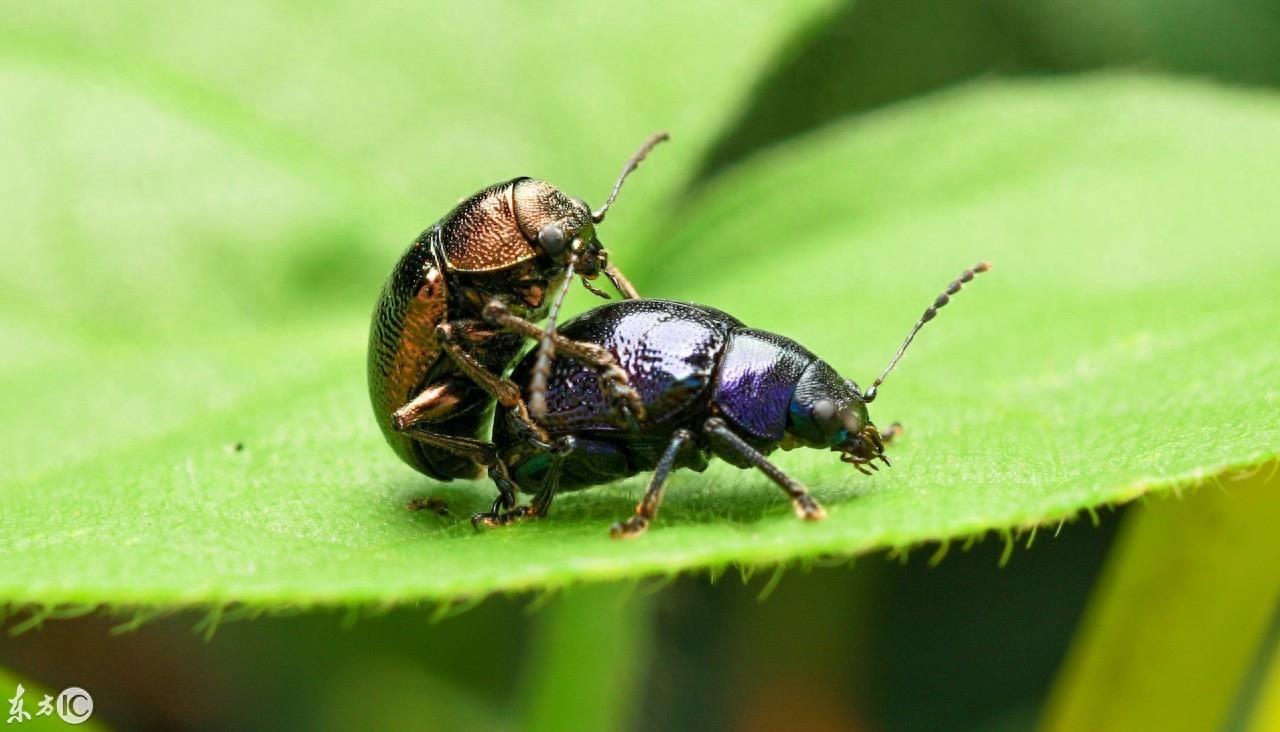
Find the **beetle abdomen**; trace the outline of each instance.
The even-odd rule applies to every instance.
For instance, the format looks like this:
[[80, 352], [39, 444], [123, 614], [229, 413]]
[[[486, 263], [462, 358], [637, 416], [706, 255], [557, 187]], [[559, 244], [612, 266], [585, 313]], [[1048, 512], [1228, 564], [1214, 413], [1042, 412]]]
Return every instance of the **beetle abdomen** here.
[[[705, 397], [729, 331], [742, 325], [737, 319], [713, 308], [660, 300], [627, 300], [604, 305], [566, 323], [558, 331], [568, 339], [601, 345], [613, 353], [644, 403], [647, 415], [640, 427], [644, 429], [668, 423]], [[548, 420], [555, 434], [568, 434], [583, 431], [619, 431], [625, 429], [616, 423], [615, 413], [601, 392], [597, 372], [574, 360], [559, 357], [553, 361], [547, 396]], [[517, 366], [512, 380], [527, 385], [535, 358], [532, 353]]]
[[391, 423], [391, 414], [415, 396], [429, 373], [436, 367], [442, 355], [434, 330], [447, 317], [447, 295], [443, 274], [431, 246], [439, 230], [434, 226], [417, 239], [404, 254], [384, 286], [374, 310], [370, 330], [368, 354], [368, 384], [375, 417], [388, 443], [405, 462], [430, 476], [441, 479], [473, 476], [477, 469], [468, 461], [444, 452], [424, 455], [424, 448], [405, 434], [395, 431]]

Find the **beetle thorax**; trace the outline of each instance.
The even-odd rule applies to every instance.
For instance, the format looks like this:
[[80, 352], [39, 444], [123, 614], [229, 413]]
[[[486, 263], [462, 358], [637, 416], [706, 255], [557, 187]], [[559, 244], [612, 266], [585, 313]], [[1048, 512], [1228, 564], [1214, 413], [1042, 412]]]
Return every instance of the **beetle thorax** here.
[[538, 322], [547, 315], [552, 294], [562, 282], [565, 274], [560, 267], [549, 264], [542, 257], [519, 263], [510, 269], [472, 274], [455, 274], [451, 290], [451, 305], [452, 317], [478, 317], [488, 303], [494, 299], [504, 304], [513, 315]]
[[589, 207], [579, 199], [570, 198], [559, 189], [544, 181], [531, 179], [517, 181], [513, 191], [513, 203], [517, 221], [524, 236], [531, 242], [536, 242], [543, 227], [553, 224], [561, 226], [568, 239], [578, 238], [585, 243], [594, 242], [596, 235]]

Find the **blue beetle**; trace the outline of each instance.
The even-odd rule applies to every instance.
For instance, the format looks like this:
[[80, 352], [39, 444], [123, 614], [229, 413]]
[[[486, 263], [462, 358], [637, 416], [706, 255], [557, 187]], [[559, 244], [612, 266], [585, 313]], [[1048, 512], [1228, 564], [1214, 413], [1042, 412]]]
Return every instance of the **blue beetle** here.
[[560, 331], [571, 342], [595, 345], [612, 353], [644, 403], [640, 419], [619, 425], [595, 372], [579, 360], [529, 353], [516, 367], [511, 379], [519, 384], [546, 383], [546, 411], [540, 422], [552, 439], [552, 449], [530, 443], [511, 410], [498, 409], [492, 434], [498, 462], [490, 472], [500, 493], [495, 505], [514, 506], [517, 490], [536, 494], [529, 505], [474, 515], [472, 524], [492, 526], [545, 515], [556, 493], [606, 483], [652, 469], [655, 473], [633, 516], [611, 527], [614, 538], [640, 536], [655, 518], [669, 473], [678, 467], [703, 472], [713, 455], [741, 468], [758, 468], [787, 494], [798, 516], [811, 522], [825, 518], [825, 511], [802, 484], [785, 473], [765, 457], [775, 449], [802, 447], [835, 450], [846, 463], [869, 475], [877, 460], [889, 465], [883, 446], [898, 430], [896, 424], [882, 434], [870, 419], [867, 408], [920, 329], [975, 275], [990, 268], [985, 262], [966, 270], [926, 309], [883, 372], [865, 392], [795, 340], [747, 326], [731, 315], [710, 307], [665, 300], [628, 300], [600, 306], [564, 324]]

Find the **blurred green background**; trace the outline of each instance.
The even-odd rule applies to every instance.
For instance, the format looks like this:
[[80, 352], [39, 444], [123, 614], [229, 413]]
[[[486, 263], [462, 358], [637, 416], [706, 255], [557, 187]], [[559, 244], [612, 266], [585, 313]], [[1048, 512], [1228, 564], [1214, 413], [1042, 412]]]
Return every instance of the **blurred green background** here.
[[[0, 9], [0, 213], [0, 329], [5, 413], [0, 462], [9, 635], [0, 640], [0, 666], [29, 686], [90, 688], [100, 723], [126, 729], [815, 729], [819, 730], [1280, 729], [1280, 579], [1274, 451], [1276, 310], [1265, 291], [1277, 266], [1266, 204], [1280, 194], [1275, 139], [1251, 135], [1280, 121], [1280, 2], [928, 0], [805, 3], [655, 3], [633, 8], [581, 3], [228, 3], [209, 9], [152, 3], [15, 2]], [[1163, 243], [1135, 240], [1124, 271], [1091, 273], [1092, 292], [1061, 301], [1065, 313], [1089, 312], [1087, 294], [1136, 291], [1150, 312], [1105, 314], [1118, 322], [1177, 317], [1161, 307], [1179, 297], [1203, 309], [1245, 303], [1221, 331], [1265, 334], [1256, 350], [1220, 356], [1232, 380], [1270, 385], [1239, 398], [1258, 410], [1229, 424], [1223, 407], [1189, 435], [1217, 449], [1199, 465], [1221, 481], [1186, 498], [1104, 508], [1055, 530], [991, 536], [970, 546], [939, 544], [857, 558], [812, 549], [780, 571], [716, 563], [709, 572], [457, 600], [315, 593], [295, 603], [237, 604], [218, 582], [253, 571], [228, 559], [224, 576], [164, 596], [104, 595], [151, 567], [108, 565], [62, 585], [37, 563], [54, 533], [31, 503], [56, 495], [68, 537], [86, 513], [143, 488], [129, 480], [158, 454], [187, 455], [170, 430], [197, 431], [209, 413], [238, 412], [246, 394], [296, 390], [216, 427], [217, 441], [292, 408], [313, 381], [323, 403], [296, 422], [342, 415], [331, 444], [370, 444], [371, 418], [323, 389], [335, 373], [364, 378], [350, 357], [374, 293], [402, 248], [462, 195], [516, 174], [539, 175], [597, 203], [627, 151], [658, 127], [674, 134], [628, 185], [601, 236], [645, 294], [751, 303], [769, 327], [812, 338], [831, 328], [813, 313], [821, 292], [769, 304], [749, 287], [810, 276], [843, 296], [861, 289], [805, 242], [842, 239], [881, 211], [951, 211], [977, 190], [996, 190], [997, 207], [959, 218], [956, 235], [1016, 256], [1020, 191], [999, 186], [1032, 168], [1073, 195], [1109, 160], [1139, 179], [1168, 148], [1224, 163], [1191, 183], [1161, 178], [1164, 226], [1197, 232], [1203, 218], [1180, 219], [1183, 185], [1221, 191], [1221, 238], [1189, 243], [1165, 270], [1148, 259]], [[884, 176], [812, 196], [815, 211], [852, 197], [837, 216], [778, 222], [734, 216], [736, 200], [771, 200], [741, 172], [775, 172], [798, 187], [828, 187], [792, 156], [845, 161], [845, 152]], [[893, 292], [893, 316], [867, 327], [877, 344], [892, 342], [939, 277], [961, 267], [872, 232], [854, 254], [870, 300], [882, 302], [875, 266], [898, 267], [885, 281], [919, 281], [925, 295]], [[1083, 140], [1058, 98], [1107, 109], [1152, 138]], [[1120, 199], [1112, 213], [1044, 235], [1071, 255], [1072, 235], [1117, 227], [1140, 238], [1152, 212]], [[128, 547], [138, 532], [184, 510], [179, 494], [144, 510], [120, 531], [85, 529], [86, 546]], [[367, 469], [337, 458], [337, 475], [369, 470], [387, 506], [423, 489], [376, 446], [385, 461]], [[1002, 169], [953, 178], [945, 163], [965, 156], [965, 131], [990, 129]], [[902, 386], [902, 394], [963, 406], [964, 382], [987, 367], [954, 363], [955, 384]], [[274, 531], [344, 553], [344, 537], [320, 523], [265, 528], [264, 552]], [[241, 521], [236, 495], [271, 496], [271, 484], [237, 482], [218, 518]], [[567, 510], [600, 526], [632, 498], [608, 493], [605, 504]], [[1115, 494], [1083, 492], [1025, 521], [1119, 499]], [[981, 315], [937, 342], [964, 341], [1002, 310], [963, 299]], [[1021, 127], [1043, 119], [1064, 145], [1049, 151]], [[910, 125], [941, 127], [937, 151], [914, 147]], [[743, 250], [699, 246], [710, 229], [742, 237]], [[761, 497], [725, 521], [782, 511]], [[91, 483], [117, 481], [75, 505], [78, 478]], [[1043, 284], [1014, 279], [1003, 292], [1032, 298]], [[798, 268], [784, 276], [761, 264], [792, 253]], [[187, 457], [169, 471], [201, 489]], [[167, 558], [179, 565], [200, 553], [198, 540]], [[1217, 285], [1195, 293], [1181, 288], [1193, 276]], [[878, 346], [859, 373], [881, 363]]]

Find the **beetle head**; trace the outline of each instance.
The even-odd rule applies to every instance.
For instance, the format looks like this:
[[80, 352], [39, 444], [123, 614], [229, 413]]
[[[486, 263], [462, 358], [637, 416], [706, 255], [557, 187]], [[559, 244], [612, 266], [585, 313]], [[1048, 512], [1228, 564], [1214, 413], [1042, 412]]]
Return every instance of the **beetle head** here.
[[791, 441], [809, 447], [830, 449], [841, 453], [841, 459], [866, 472], [863, 467], [876, 458], [888, 463], [883, 454], [883, 444], [876, 426], [870, 421], [863, 395], [855, 382], [842, 377], [824, 361], [814, 360], [801, 376], [796, 386], [789, 408], [787, 434]]
[[574, 272], [589, 279], [595, 278], [607, 263], [607, 254], [598, 240], [591, 210], [582, 199], [569, 197], [557, 188], [542, 180], [525, 179], [518, 181], [512, 194], [516, 218], [522, 233], [538, 252], [552, 264], [562, 267], [576, 254]]
[[582, 199], [569, 197], [546, 182], [526, 179], [519, 181], [514, 192], [513, 199], [517, 221], [525, 237], [554, 264], [565, 266], [572, 260], [574, 273], [582, 277], [584, 285], [598, 296], [609, 297], [588, 283], [603, 271], [618, 290], [628, 297], [635, 297], [634, 289], [608, 264], [608, 253], [600, 243], [595, 232], [595, 225], [600, 224], [617, 197], [625, 180], [655, 146], [670, 138], [667, 132], [659, 132], [650, 136], [624, 165], [604, 205], [594, 213]]
[[597, 238], [595, 230], [616, 198], [625, 179], [654, 146], [669, 137], [664, 131], [651, 136], [626, 163], [603, 207], [593, 212], [583, 200], [570, 197], [547, 182], [523, 177], [491, 186], [461, 201], [442, 222], [441, 240], [446, 264], [455, 272], [476, 273], [506, 270], [535, 259], [543, 276], [572, 269], [571, 274], [581, 276], [588, 289], [603, 297], [609, 297], [587, 282], [603, 272], [624, 295], [635, 298], [635, 291], [608, 262], [608, 254]]
[[585, 286], [595, 294], [607, 298], [606, 294], [588, 283], [603, 271], [617, 289], [628, 297], [637, 297], [634, 290], [608, 262], [608, 253], [600, 243], [595, 231], [616, 199], [626, 178], [657, 144], [669, 139], [667, 132], [659, 132], [650, 136], [625, 164], [603, 206], [594, 212], [582, 199], [569, 197], [548, 183], [528, 179], [519, 181], [513, 195], [513, 200], [517, 221], [523, 234], [551, 263], [562, 266], [572, 263], [573, 273], [581, 277]]

